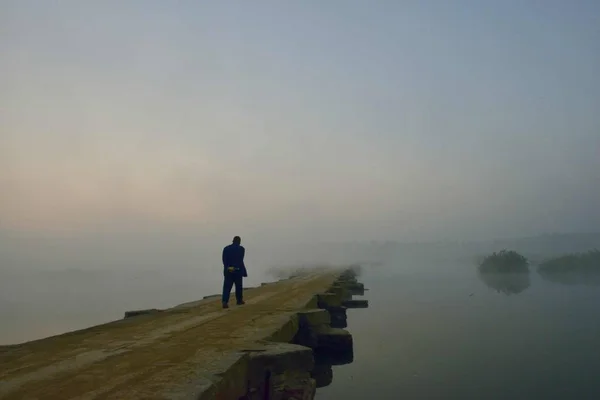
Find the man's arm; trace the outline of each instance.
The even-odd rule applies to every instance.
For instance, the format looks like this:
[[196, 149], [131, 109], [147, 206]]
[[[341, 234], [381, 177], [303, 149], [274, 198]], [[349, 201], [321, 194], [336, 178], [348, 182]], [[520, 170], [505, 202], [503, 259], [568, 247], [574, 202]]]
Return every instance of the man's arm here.
[[247, 277], [247, 270], [245, 266], [244, 260], [245, 254], [245, 248], [243, 247], [241, 247], [241, 264], [243, 273], [243, 277]]
[[223, 266], [226, 267], [227, 267], [227, 256], [226, 252], [227, 248], [225, 247], [223, 250], [222, 254], [222, 258]]

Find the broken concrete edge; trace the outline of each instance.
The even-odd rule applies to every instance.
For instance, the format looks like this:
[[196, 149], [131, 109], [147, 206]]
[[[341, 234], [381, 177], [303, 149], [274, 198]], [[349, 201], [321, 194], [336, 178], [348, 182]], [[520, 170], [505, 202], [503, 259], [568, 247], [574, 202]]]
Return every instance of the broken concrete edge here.
[[[281, 325], [274, 329], [261, 340], [257, 340], [252, 348], [235, 350], [222, 357], [223, 361], [209, 369], [204, 366], [189, 379], [187, 384], [176, 389], [171, 389], [163, 394], [172, 400], [197, 399], [201, 400], [236, 399], [255, 400], [267, 398], [274, 399], [292, 398], [313, 399], [317, 388], [328, 385], [332, 379], [331, 366], [351, 362], [353, 342], [352, 335], [346, 330], [332, 327], [335, 320], [346, 319], [346, 307], [342, 306], [342, 302], [347, 300], [347, 293], [342, 289], [349, 275], [341, 273], [330, 289], [332, 292], [315, 294], [307, 303], [303, 309], [286, 314]], [[325, 350], [332, 350], [326, 357], [333, 357], [325, 365], [321, 365], [315, 377], [315, 358]], [[298, 340], [301, 331], [306, 332], [316, 341], [311, 343], [311, 338], [302, 338], [307, 341], [303, 344], [291, 343]]]

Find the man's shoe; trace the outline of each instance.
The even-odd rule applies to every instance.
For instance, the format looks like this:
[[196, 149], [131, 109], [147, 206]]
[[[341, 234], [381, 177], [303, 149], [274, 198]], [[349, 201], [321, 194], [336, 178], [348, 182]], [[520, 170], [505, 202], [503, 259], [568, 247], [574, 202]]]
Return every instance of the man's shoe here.
[[229, 308], [229, 307], [228, 303], [223, 303], [222, 305], [223, 309], [225, 309]]
[[239, 301], [238, 300], [237, 305], [244, 305], [245, 303], [245, 301], [241, 300], [243, 301]]

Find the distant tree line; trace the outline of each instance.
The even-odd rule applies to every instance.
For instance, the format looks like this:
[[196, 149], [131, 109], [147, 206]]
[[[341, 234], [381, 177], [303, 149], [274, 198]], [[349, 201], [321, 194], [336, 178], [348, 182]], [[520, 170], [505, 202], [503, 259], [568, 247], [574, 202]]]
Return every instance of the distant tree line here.
[[561, 256], [546, 260], [539, 264], [538, 269], [539, 273], [559, 273], [576, 272], [581, 273], [596, 272], [600, 272], [600, 250], [595, 249], [587, 252], [579, 253], [574, 253]]
[[[575, 272], [579, 273], [600, 272], [600, 250], [594, 249], [586, 252], [568, 254], [548, 259], [539, 263], [537, 268], [539, 273], [564, 273]], [[478, 266], [481, 273], [509, 273], [528, 272], [530, 263], [526, 257], [513, 250], [503, 250], [487, 255]]]

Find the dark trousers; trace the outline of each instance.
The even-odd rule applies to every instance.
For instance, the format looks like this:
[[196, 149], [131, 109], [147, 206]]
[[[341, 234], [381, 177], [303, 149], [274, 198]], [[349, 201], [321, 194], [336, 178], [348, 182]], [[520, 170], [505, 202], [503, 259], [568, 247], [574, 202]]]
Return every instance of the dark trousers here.
[[243, 299], [243, 288], [242, 283], [243, 277], [240, 272], [228, 273], [230, 272], [224, 272], [224, 278], [222, 300], [223, 303], [228, 303], [229, 301], [231, 290], [235, 283], [235, 292], [236, 300], [239, 304]]

